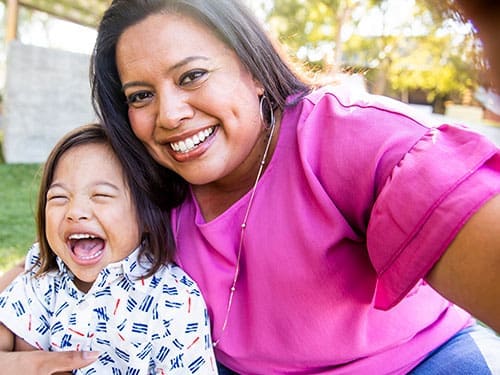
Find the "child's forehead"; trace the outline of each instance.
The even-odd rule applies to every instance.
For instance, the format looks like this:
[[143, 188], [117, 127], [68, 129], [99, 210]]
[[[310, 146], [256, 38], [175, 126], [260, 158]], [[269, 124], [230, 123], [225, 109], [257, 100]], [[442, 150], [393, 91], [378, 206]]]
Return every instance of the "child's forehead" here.
[[[100, 142], [87, 142], [89, 143], [76, 144], [67, 149], [63, 154], [62, 152], [60, 159], [70, 156], [74, 158], [81, 158], [81, 162], [86, 160], [84, 159], [93, 157], [98, 155], [103, 158], [103, 162], [109, 161], [119, 163], [117, 158], [111, 147], [108, 143]], [[81, 156], [85, 156], [86, 158], [84, 158]]]
[[68, 173], [78, 171], [84, 175], [90, 176], [94, 174], [117, 175], [124, 177], [124, 173], [121, 164], [109, 144], [105, 143], [99, 143], [98, 142], [75, 145], [64, 152], [60, 157], [57, 163], [54, 167], [54, 174], [58, 174], [58, 172]]

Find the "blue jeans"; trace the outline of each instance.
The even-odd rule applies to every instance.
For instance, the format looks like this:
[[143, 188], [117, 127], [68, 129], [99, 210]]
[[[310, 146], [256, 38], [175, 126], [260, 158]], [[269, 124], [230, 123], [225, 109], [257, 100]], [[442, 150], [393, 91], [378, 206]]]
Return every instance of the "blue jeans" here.
[[428, 357], [409, 373], [412, 375], [436, 375], [459, 374], [484, 375], [500, 374], [500, 336], [497, 336], [493, 331], [478, 324], [464, 329], [460, 331], [444, 344], [429, 354]]
[[217, 361], [217, 366], [219, 375], [238, 375], [237, 373], [229, 369], [223, 365], [218, 362]]
[[[460, 331], [441, 346], [429, 354], [427, 358], [409, 373], [409, 375], [493, 375], [500, 374], [500, 337], [489, 329], [479, 325], [476, 325], [466, 328]], [[218, 363], [219, 375], [238, 375], [237, 373]]]

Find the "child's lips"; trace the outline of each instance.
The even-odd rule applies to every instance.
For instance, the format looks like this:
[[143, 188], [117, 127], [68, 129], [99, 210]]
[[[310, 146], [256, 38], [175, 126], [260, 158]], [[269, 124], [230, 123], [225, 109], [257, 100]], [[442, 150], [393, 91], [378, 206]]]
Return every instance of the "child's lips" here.
[[71, 234], [68, 238], [68, 246], [71, 251], [72, 256], [74, 260], [78, 263], [93, 263], [99, 260], [102, 255], [103, 255], [105, 247], [105, 243], [104, 239], [92, 234], [86, 233], [77, 233]]

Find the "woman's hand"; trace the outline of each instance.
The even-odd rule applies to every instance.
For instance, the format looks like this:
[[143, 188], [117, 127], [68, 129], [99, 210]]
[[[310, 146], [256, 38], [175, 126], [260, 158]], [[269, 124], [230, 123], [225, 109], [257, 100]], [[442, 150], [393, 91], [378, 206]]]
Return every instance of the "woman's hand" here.
[[99, 352], [80, 352], [76, 351], [60, 352], [50, 352], [35, 350], [37, 351], [7, 352], [0, 352], [0, 359], [1, 373], [10, 374], [37, 375], [43, 375], [61, 373], [70, 373], [71, 370], [84, 367], [95, 361], [99, 355]]

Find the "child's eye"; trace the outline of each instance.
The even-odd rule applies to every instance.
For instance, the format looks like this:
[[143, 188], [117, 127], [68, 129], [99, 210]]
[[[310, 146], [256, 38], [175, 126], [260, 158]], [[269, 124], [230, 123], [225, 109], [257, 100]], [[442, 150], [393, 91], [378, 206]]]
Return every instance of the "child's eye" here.
[[127, 96], [126, 99], [127, 104], [136, 107], [140, 107], [144, 105], [150, 101], [154, 94], [148, 91], [140, 91], [138, 92], [134, 92], [134, 93]]
[[208, 77], [208, 71], [199, 69], [197, 70], [193, 70], [186, 73], [182, 75], [179, 81], [179, 85], [182, 86], [189, 86], [194, 85], [193, 89], [201, 85]]
[[65, 201], [67, 198], [66, 196], [62, 195], [48, 195], [47, 197], [47, 201], [56, 203]]
[[109, 199], [113, 197], [112, 195], [104, 193], [96, 193], [92, 195], [92, 198], [99, 199]]

